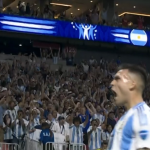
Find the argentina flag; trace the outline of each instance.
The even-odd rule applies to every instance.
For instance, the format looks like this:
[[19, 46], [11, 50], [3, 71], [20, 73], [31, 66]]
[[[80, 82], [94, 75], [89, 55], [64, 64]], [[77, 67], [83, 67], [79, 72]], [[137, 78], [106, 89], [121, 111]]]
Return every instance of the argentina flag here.
[[147, 42], [148, 39], [147, 36], [146, 32], [143, 30], [137, 30], [135, 29], [131, 31], [130, 35], [130, 39], [133, 45], [140, 46], [145, 46]]

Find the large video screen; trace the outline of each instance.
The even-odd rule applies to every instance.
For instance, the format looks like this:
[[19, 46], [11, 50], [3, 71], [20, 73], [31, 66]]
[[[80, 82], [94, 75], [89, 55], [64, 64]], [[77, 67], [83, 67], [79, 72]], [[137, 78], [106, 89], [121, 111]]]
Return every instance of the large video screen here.
[[86, 40], [117, 43], [124, 43], [132, 45], [141, 46], [150, 46], [150, 31], [148, 31], [133, 29], [120, 28], [105, 26], [100, 25], [82, 24], [71, 22], [55, 20], [48, 20], [31, 18], [16, 16], [11, 16], [3, 14], [0, 14], [0, 30], [31, 33], [36, 34], [43, 34], [51, 36], [68, 38]]

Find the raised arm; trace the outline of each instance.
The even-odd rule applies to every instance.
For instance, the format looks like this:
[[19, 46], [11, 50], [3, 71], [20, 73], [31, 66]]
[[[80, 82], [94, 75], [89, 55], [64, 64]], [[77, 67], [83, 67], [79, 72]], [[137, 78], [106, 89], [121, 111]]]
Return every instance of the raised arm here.
[[89, 30], [91, 28], [91, 24], [88, 28]]
[[75, 25], [78, 29], [80, 27], [75, 23]]
[[89, 119], [89, 113], [86, 113], [86, 118], [83, 124], [84, 127], [86, 127], [87, 123], [88, 125]]

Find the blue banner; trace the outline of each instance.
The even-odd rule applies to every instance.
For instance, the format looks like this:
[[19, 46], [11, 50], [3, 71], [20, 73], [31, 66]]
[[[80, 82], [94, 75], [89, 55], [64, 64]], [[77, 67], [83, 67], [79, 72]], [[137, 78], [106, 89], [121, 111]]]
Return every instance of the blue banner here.
[[62, 21], [56, 20], [52, 20], [36, 19], [24, 17], [16, 16], [11, 16], [3, 14], [0, 14], [0, 30], [12, 31], [21, 32], [40, 34], [43, 34], [51, 36], [60, 37], [64, 37], [68, 38], [77, 39], [88, 40], [105, 42], [120, 43], [124, 43], [132, 45], [141, 46], [150, 46], [150, 31], [148, 31], [133, 29], [118, 28], [106, 26], [97, 25], [85, 24], [81, 24], [73, 22]]

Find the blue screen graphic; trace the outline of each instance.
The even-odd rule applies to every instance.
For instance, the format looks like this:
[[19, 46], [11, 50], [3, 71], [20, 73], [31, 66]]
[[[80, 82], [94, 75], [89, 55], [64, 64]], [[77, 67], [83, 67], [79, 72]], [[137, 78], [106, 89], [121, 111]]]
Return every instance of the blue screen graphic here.
[[0, 14], [0, 30], [14, 31], [19, 32], [33, 33], [38, 34], [43, 34], [51, 36], [68, 38], [85, 40], [98, 41], [104, 42], [119, 43], [124, 43], [132, 45], [141, 46], [150, 46], [150, 31], [139, 30], [135, 29], [128, 29], [120, 28], [105, 26], [97, 25], [85, 24], [81, 24], [73, 22], [62, 21], [56, 20], [51, 20], [37, 19], [22, 17], [11, 16], [3, 14]]

